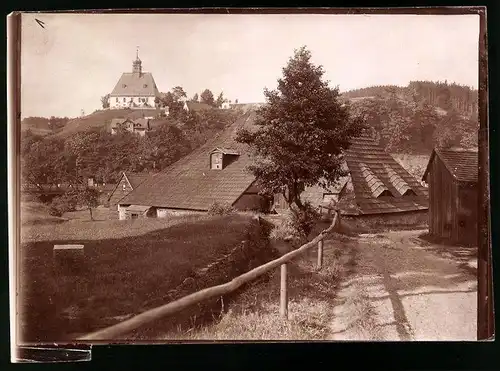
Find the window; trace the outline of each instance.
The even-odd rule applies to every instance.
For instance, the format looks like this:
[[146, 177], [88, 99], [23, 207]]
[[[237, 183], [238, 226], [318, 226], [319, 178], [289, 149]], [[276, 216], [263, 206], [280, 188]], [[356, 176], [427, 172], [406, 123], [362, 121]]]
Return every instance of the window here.
[[117, 102], [119, 102], [119, 98], [117, 96], [116, 101]]
[[126, 190], [126, 186], [124, 183], [122, 186], [122, 190], [125, 191]]
[[124, 96], [123, 101], [124, 102], [126, 102], [126, 98]]
[[125, 88], [128, 86], [126, 84], [122, 84], [122, 87]]
[[145, 84], [143, 86], [144, 88], [148, 88], [146, 87], [149, 85]]
[[134, 213], [131, 214], [131, 219], [138, 219], [138, 214]]

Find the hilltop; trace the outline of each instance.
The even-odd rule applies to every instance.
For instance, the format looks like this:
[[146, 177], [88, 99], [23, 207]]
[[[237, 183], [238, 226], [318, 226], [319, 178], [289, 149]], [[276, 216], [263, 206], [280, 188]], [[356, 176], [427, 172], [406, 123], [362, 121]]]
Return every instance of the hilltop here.
[[375, 133], [388, 151], [413, 154], [427, 154], [436, 146], [446, 147], [455, 145], [469, 147], [477, 147], [477, 131], [479, 127], [477, 112], [478, 91], [469, 87], [445, 82], [413, 81], [405, 87], [390, 85], [369, 87], [350, 91], [343, 93], [342, 97], [352, 108], [354, 113], [363, 116], [368, 125]]

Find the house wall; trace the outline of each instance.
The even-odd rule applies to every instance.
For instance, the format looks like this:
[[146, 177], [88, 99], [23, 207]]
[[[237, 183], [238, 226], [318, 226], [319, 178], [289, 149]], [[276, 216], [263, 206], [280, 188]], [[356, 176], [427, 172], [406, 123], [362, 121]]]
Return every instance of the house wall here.
[[429, 202], [429, 231], [431, 235], [442, 238], [455, 240], [458, 239], [458, 224], [457, 211], [459, 206], [458, 189], [458, 184], [453, 179], [451, 175], [440, 158], [436, 155], [433, 160], [428, 176]]
[[122, 204], [123, 205], [118, 205], [118, 210], [119, 220], [125, 220], [126, 218], [126, 208], [130, 206], [129, 204], [124, 205]]
[[[146, 103], [151, 107], [155, 107], [155, 96], [141, 97], [133, 96], [135, 97], [129, 96], [122, 96], [118, 97], [114, 96], [110, 98], [110, 108], [115, 109], [119, 108], [128, 107], [130, 106], [130, 101], [132, 98], [134, 103], [142, 105], [143, 104], [142, 99], [146, 99]], [[117, 101], [118, 98], [118, 103]], [[125, 103], [124, 101], [125, 98]]]
[[[118, 184], [118, 185], [112, 194], [109, 201], [109, 207], [112, 208], [116, 207], [116, 206], [120, 200], [133, 190], [132, 188], [127, 181], [123, 175]], [[125, 185], [125, 189], [123, 188]]]
[[199, 214], [203, 214], [207, 213], [204, 211], [184, 210], [174, 209], [164, 208], [156, 208], [156, 217], [161, 218], [165, 218], [171, 216], [190, 215]]

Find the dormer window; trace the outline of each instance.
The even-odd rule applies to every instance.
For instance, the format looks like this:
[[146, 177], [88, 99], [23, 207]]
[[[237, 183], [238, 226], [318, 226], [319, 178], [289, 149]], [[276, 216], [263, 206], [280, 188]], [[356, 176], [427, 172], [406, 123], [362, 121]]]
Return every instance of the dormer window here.
[[214, 170], [221, 170], [229, 165], [238, 158], [239, 154], [238, 152], [229, 149], [219, 148], [215, 148], [210, 154], [210, 168]]
[[221, 153], [212, 153], [211, 158], [212, 162], [211, 167], [213, 169], [222, 169], [222, 162], [223, 154]]
[[416, 194], [411, 188], [408, 183], [401, 178], [396, 172], [393, 168], [386, 164], [384, 166], [389, 178], [389, 180], [397, 191], [398, 191], [401, 196], [415, 196]]
[[374, 198], [385, 196], [394, 196], [385, 185], [372, 171], [366, 164], [360, 162], [360, 168], [362, 177], [364, 178], [368, 187]]

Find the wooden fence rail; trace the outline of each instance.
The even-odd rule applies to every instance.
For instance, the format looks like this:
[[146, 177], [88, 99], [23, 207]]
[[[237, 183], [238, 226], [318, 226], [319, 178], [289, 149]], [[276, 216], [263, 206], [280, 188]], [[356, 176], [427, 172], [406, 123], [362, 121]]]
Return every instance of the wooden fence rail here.
[[314, 239], [295, 250], [286, 254], [279, 258], [262, 265], [247, 272], [235, 278], [227, 283], [207, 288], [181, 298], [177, 300], [159, 307], [146, 311], [120, 323], [86, 335], [78, 339], [81, 341], [104, 340], [111, 340], [122, 334], [128, 333], [146, 324], [164, 317], [178, 312], [187, 307], [212, 298], [226, 295], [236, 290], [244, 284], [249, 282], [279, 266], [281, 267], [280, 305], [280, 315], [286, 319], [288, 315], [287, 263], [305, 252], [316, 245], [318, 246], [318, 258], [317, 262], [318, 268], [321, 268], [323, 256], [323, 238], [334, 229], [340, 218], [338, 210], [336, 211], [332, 222], [330, 226], [318, 234]]

